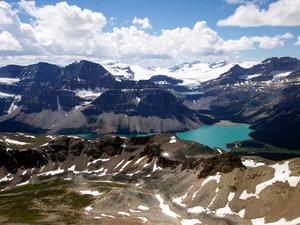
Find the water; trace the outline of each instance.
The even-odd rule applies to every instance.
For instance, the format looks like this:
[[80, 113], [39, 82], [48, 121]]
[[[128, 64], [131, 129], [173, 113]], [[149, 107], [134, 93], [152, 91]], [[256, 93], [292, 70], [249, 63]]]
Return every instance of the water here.
[[206, 125], [196, 129], [185, 132], [176, 133], [176, 136], [180, 139], [190, 141], [192, 141], [206, 145], [212, 148], [217, 147], [221, 148], [226, 151], [231, 150], [227, 148], [226, 144], [244, 140], [251, 139], [249, 135], [252, 130], [248, 127], [251, 125], [243, 124], [239, 124], [237, 125], [228, 126], [220, 125]]
[[[92, 139], [103, 136], [104, 135], [106, 134], [90, 133], [84, 133], [82, 134], [74, 134], [77, 136], [87, 139]], [[114, 134], [117, 135], [131, 138], [132, 137], [144, 137], [154, 135], [158, 133], [145, 133], [147, 134], [142, 133], [140, 134]]]
[[[226, 144], [244, 140], [251, 139], [248, 134], [253, 131], [248, 127], [251, 125], [243, 124], [239, 124], [237, 125], [232, 125], [228, 126], [220, 125], [205, 125], [197, 129], [191, 130], [189, 131], [176, 133], [176, 136], [180, 139], [188, 141], [192, 141], [206, 145], [212, 148], [218, 147], [226, 151], [231, 150], [227, 148]], [[96, 138], [103, 135], [95, 133], [87, 133], [85, 134], [77, 134], [77, 136], [90, 139]], [[155, 133], [150, 133], [148, 134], [118, 134], [118, 135], [130, 137], [142, 137], [152, 135]]]

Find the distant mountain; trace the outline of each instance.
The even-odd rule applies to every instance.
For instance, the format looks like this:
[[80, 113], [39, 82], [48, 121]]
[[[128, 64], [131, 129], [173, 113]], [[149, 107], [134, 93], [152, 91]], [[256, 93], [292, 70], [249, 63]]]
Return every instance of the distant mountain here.
[[298, 149], [300, 146], [300, 135], [298, 131], [300, 124], [300, 113], [299, 96], [300, 74], [299, 72], [300, 60], [288, 57], [271, 58], [249, 68], [243, 68], [237, 65], [232, 68], [227, 72], [222, 74], [218, 78], [201, 84], [198, 89], [202, 94], [185, 100], [185, 103], [189, 108], [213, 115], [220, 119], [224, 119], [251, 124], [254, 130], [251, 136], [259, 140], [281, 147]]
[[[171, 77], [177, 79], [183, 80], [182, 85], [192, 87], [199, 85], [202, 82], [218, 78], [221, 74], [227, 72], [231, 68], [236, 65], [236, 63], [229, 63], [223, 60], [221, 61], [209, 64], [196, 61], [189, 63], [188, 62], [177, 65], [170, 67], [154, 67], [148, 68], [137, 65], [128, 65], [117, 62], [109, 62], [105, 61], [100, 63], [110, 72], [115, 75], [120, 75], [127, 79], [131, 79], [138, 80], [149, 79], [153, 76], [159, 75], [163, 75]], [[256, 64], [256, 62], [242, 62], [237, 64], [245, 68], [248, 68]]]
[[27, 66], [8, 66], [0, 68], [0, 131], [16, 131], [62, 133], [95, 132], [105, 133], [126, 132], [162, 132], [184, 130], [198, 127], [204, 123], [212, 123], [212, 120], [184, 106], [181, 99], [176, 97], [170, 92], [157, 85], [155, 81], [137, 81], [126, 79], [120, 79], [109, 72], [99, 64], [87, 61], [81, 61], [62, 67], [46, 63], [39, 63]]
[[300, 69], [300, 62], [297, 58], [285, 57], [280, 58], [274, 57], [262, 61], [262, 62], [249, 68], [244, 68], [239, 65], [236, 65], [224, 73], [214, 80], [212, 82], [219, 85], [231, 84], [248, 81], [252, 82], [259, 81], [277, 81], [286, 78], [288, 79], [291, 74], [296, 71]]

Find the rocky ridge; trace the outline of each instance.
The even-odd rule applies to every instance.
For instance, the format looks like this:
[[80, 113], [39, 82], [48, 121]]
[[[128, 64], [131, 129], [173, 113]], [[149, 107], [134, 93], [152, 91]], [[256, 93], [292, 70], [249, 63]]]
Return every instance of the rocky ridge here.
[[[14, 141], [13, 137], [6, 134], [3, 138], [0, 151], [1, 157], [0, 181], [1, 189], [0, 196], [6, 207], [0, 206], [0, 219], [2, 224], [18, 224], [18, 217], [10, 217], [5, 208], [11, 209], [12, 214], [14, 204], [5, 199], [7, 195], [13, 201], [27, 193], [35, 196], [23, 210], [35, 210], [37, 217], [27, 219], [26, 221], [34, 220], [40, 224], [57, 223], [64, 223], [61, 214], [63, 210], [69, 212], [72, 224], [221, 224], [294, 224], [299, 224], [299, 205], [296, 198], [299, 194], [300, 169], [300, 162], [298, 158], [277, 162], [256, 158], [240, 157], [230, 153], [223, 154], [198, 144], [179, 140], [174, 136], [167, 134], [141, 138], [130, 138], [114, 136], [107, 136], [92, 140], [86, 140], [76, 137], [65, 136], [55, 137], [51, 136], [45, 137], [39, 142], [40, 137], [33, 138], [28, 136], [26, 140], [35, 140], [34, 144], [27, 142], [20, 147], [21, 137], [24, 142], [25, 134], [19, 134], [18, 139]], [[56, 190], [56, 210], [50, 210], [52, 199], [49, 187]], [[80, 202], [69, 202], [65, 196], [71, 196]], [[76, 205], [76, 220], [71, 216]], [[47, 190], [48, 198], [42, 194]]]

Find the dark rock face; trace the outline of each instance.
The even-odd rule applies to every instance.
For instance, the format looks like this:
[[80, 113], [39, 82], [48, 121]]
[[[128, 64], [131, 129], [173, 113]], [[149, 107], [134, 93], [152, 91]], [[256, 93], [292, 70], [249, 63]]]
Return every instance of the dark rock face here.
[[23, 151], [16, 150], [6, 151], [6, 146], [5, 148], [3, 144], [1, 144], [0, 149], [0, 167], [4, 167], [5, 168], [11, 173], [16, 173], [19, 167], [20, 168], [37, 168], [47, 164], [48, 162], [47, 158], [44, 152], [40, 152], [35, 150], [27, 149], [29, 150], [21, 150]]
[[20, 72], [21, 74], [22, 68], [23, 67], [16, 65], [7, 65], [9, 66], [1, 67], [0, 70], [0, 77], [6, 77], [15, 78], [19, 77]]
[[205, 158], [198, 160], [199, 167], [200, 169], [198, 176], [198, 178], [204, 178], [215, 174], [218, 172], [224, 173], [228, 173], [235, 169], [236, 168], [245, 168], [245, 167], [242, 163], [241, 159], [237, 156], [229, 153], [224, 154], [209, 158]]
[[184, 106], [180, 100], [176, 98], [173, 94], [168, 91], [162, 89], [156, 88], [157, 89], [127, 90], [127, 91], [117, 89], [113, 90], [109, 90], [104, 93], [99, 97], [93, 101], [89, 107], [84, 111], [85, 115], [91, 116], [92, 115], [96, 115], [107, 112], [113, 112], [117, 114], [124, 114], [128, 116], [141, 116], [143, 117], [156, 116], [163, 119], [168, 118], [175, 118], [184, 123], [184, 117], [195, 121], [200, 120], [207, 122], [213, 121], [207, 117], [202, 116]]
[[60, 73], [60, 69], [58, 66], [46, 63], [36, 63], [38, 64], [31, 65], [23, 68], [22, 72], [18, 75], [18, 78], [30, 81], [30, 82], [33, 81], [37, 83], [45, 83], [49, 82], [52, 83], [56, 82], [59, 78]]
[[141, 156], [145, 156], [146, 154], [151, 160], [154, 157], [160, 157], [162, 151], [160, 147], [161, 146], [156, 144], [152, 144], [150, 145], [146, 145], [143, 152], [142, 151]]
[[150, 78], [150, 81], [154, 82], [156, 84], [160, 87], [169, 90], [174, 90], [178, 92], [187, 92], [191, 91], [190, 88], [187, 87], [183, 85], [182, 86], [183, 80], [177, 79], [164, 75], [155, 75]]
[[293, 86], [284, 89], [281, 93], [285, 98], [278, 104], [273, 109], [269, 114], [268, 118], [258, 120], [252, 127], [256, 130], [250, 135], [256, 139], [264, 141], [268, 143], [271, 143], [277, 146], [298, 149], [300, 145], [300, 133], [298, 132], [300, 125], [300, 104], [299, 87]]
[[169, 84], [176, 85], [183, 83], [183, 80], [172, 78], [174, 77], [170, 77], [165, 75], [154, 75], [156, 76], [152, 76], [150, 79], [151, 81], [156, 82], [164, 82]]
[[18, 104], [18, 105], [22, 106], [22, 108], [23, 112], [28, 113], [40, 112], [45, 109], [56, 111], [60, 109], [68, 111], [72, 109], [74, 107], [80, 104], [80, 98], [76, 96], [73, 92], [71, 92], [64, 90], [57, 90], [53, 88], [49, 87], [51, 88], [41, 88], [32, 90], [24, 91], [21, 100]]
[[88, 89], [88, 88], [92, 89], [99, 88], [109, 88], [113, 87], [115, 80], [113, 76], [99, 64], [83, 60], [79, 62], [73, 63], [69, 65], [62, 69], [61, 76], [61, 82], [63, 86], [72, 90], [77, 89], [83, 88]]
[[297, 58], [285, 57], [277, 58], [279, 57], [274, 57], [265, 60], [258, 64], [250, 68], [243, 68], [237, 65], [233, 67], [227, 72], [223, 74], [218, 78], [210, 83], [221, 85], [232, 84], [238, 82], [242, 82], [246, 80], [246, 76], [251, 75], [257, 74], [261, 74], [260, 76], [254, 77], [248, 80], [255, 81], [267, 81], [273, 79], [277, 72], [294, 71], [300, 69], [300, 62]]

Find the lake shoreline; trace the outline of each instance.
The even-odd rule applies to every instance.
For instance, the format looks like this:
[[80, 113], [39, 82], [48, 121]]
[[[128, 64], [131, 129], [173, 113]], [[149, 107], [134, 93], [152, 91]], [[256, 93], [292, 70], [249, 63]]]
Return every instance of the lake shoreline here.
[[238, 126], [243, 124], [239, 123], [238, 123], [226, 120], [221, 120], [221, 121], [214, 124], [214, 125], [219, 126]]

